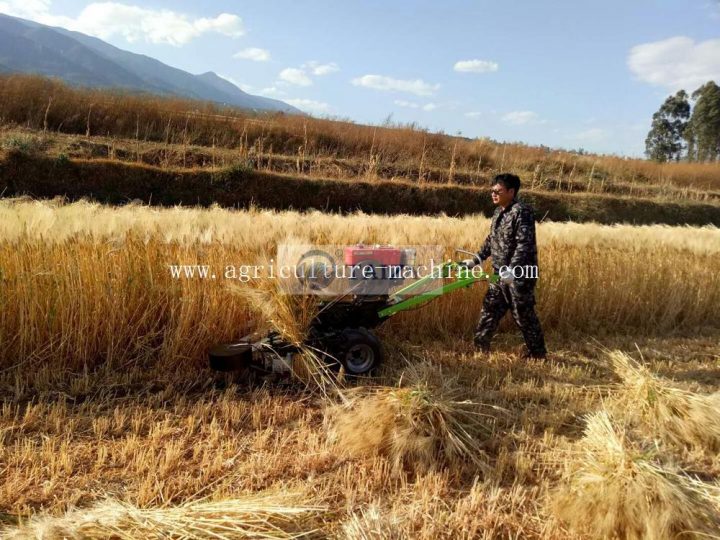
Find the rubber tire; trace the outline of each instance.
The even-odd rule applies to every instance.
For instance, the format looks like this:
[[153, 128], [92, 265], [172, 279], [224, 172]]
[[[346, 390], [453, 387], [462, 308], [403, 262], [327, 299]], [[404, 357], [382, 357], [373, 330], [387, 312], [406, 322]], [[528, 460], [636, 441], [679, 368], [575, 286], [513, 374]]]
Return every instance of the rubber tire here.
[[227, 343], [215, 345], [208, 350], [209, 367], [216, 371], [226, 372], [237, 371], [250, 366], [252, 362], [252, 347], [249, 341], [244, 340], [233, 343]]
[[[371, 331], [361, 327], [359, 328], [347, 328], [342, 331], [343, 344], [342, 349], [337, 357], [344, 369], [346, 374], [350, 376], [357, 376], [366, 375], [377, 369], [384, 359], [384, 353], [381, 342]], [[366, 352], [371, 354], [371, 360], [368, 366], [358, 370], [357, 366], [353, 366], [353, 364], [348, 362], [348, 356], [354, 347], [364, 348]]]

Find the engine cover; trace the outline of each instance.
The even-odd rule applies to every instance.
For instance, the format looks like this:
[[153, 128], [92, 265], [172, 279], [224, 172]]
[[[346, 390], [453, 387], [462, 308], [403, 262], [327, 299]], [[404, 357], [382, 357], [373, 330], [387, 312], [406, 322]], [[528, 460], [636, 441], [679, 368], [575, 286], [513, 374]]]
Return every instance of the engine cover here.
[[348, 266], [352, 266], [370, 261], [380, 266], [398, 266], [403, 264], [403, 250], [392, 246], [384, 245], [366, 246], [361, 244], [354, 246], [348, 246], [343, 249], [344, 264]]

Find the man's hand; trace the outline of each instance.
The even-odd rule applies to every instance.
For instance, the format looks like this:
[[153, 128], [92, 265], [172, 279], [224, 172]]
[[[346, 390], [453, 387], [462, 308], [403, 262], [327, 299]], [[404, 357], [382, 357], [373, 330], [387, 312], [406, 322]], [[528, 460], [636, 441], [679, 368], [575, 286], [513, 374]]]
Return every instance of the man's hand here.
[[457, 264], [459, 268], [466, 268], [470, 269], [476, 266], [477, 264], [476, 260], [473, 258], [469, 258], [458, 262]]
[[502, 266], [499, 271], [500, 281], [506, 284], [511, 284], [514, 280], [514, 276], [511, 268], [506, 266]]

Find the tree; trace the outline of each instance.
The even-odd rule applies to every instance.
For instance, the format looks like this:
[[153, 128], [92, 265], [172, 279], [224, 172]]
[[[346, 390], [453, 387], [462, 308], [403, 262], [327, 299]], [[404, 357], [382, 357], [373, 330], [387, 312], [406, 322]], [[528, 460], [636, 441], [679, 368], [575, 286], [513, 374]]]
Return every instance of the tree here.
[[651, 127], [646, 139], [646, 155], [651, 159], [662, 162], [680, 159], [683, 148], [683, 136], [687, 126], [690, 115], [690, 106], [687, 93], [681, 89], [673, 96], [668, 97], [657, 112], [653, 116]]
[[692, 162], [693, 161], [697, 161], [696, 144], [695, 145], [696, 138], [695, 133], [693, 129], [692, 118], [688, 123], [684, 132], [683, 137], [685, 139], [687, 147], [687, 160]]
[[689, 123], [687, 136], [688, 140], [689, 158], [701, 161], [714, 161], [720, 157], [720, 88], [714, 81], [710, 81], [692, 93], [692, 97], [696, 100], [691, 119]]

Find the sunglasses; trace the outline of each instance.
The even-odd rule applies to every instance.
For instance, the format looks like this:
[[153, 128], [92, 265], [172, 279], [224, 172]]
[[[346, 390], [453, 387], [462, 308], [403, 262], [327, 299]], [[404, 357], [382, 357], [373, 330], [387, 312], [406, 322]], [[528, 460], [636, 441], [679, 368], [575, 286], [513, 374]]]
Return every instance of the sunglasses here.
[[492, 189], [490, 190], [491, 194], [498, 195], [505, 193], [505, 190], [497, 189]]

